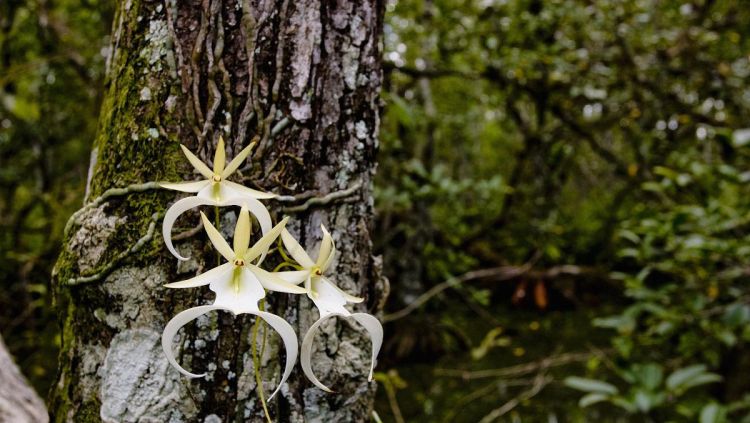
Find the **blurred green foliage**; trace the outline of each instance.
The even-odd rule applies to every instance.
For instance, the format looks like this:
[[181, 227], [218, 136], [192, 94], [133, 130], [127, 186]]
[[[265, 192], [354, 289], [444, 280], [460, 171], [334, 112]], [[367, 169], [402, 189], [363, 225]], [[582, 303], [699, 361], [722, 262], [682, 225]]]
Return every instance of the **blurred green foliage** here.
[[[748, 421], [750, 356], [750, 188], [750, 9], [740, 1], [716, 0], [677, 1], [403, 0], [388, 2], [384, 36], [385, 100], [376, 195], [376, 249], [382, 254], [392, 290], [386, 316], [387, 343], [380, 361], [378, 411], [384, 421], [698, 421], [705, 423]], [[0, 327], [8, 345], [38, 390], [47, 390], [54, 374], [57, 327], [50, 309], [49, 276], [67, 217], [80, 205], [102, 88], [113, 4], [93, 0], [7, 1], [0, 2], [0, 275], [5, 287], [0, 295]]]
[[[451, 415], [452, 421], [748, 421], [750, 357], [750, 266], [750, 195], [750, 55], [749, 9], [740, 1], [664, 1], [416, 0], [391, 2], [385, 29], [386, 102], [377, 197], [379, 244], [393, 288], [387, 356], [407, 385], [395, 397], [405, 421], [424, 421]], [[525, 382], [512, 377], [520, 366], [550, 362], [578, 351], [590, 355], [561, 366], [524, 373]], [[686, 389], [669, 381], [691, 369], [698, 382]], [[583, 398], [562, 381], [590, 383]], [[382, 417], [395, 402], [384, 397], [378, 404]], [[397, 312], [417, 298], [422, 305], [406, 314]]]
[[51, 305], [50, 272], [60, 249], [63, 227], [67, 219], [81, 204], [86, 177], [90, 147], [96, 127], [99, 98], [103, 88], [103, 73], [108, 34], [112, 19], [110, 2], [85, 0], [28, 1], [3, 0], [0, 4], [0, 252], [0, 279], [4, 287], [0, 298], [0, 328], [8, 346], [35, 387], [44, 395], [54, 377], [58, 345], [58, 328]]

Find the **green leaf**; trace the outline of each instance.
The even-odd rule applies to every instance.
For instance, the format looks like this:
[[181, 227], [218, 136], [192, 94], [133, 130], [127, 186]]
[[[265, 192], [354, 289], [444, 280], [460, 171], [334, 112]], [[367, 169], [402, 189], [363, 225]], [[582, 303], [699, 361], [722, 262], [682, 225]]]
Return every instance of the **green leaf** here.
[[720, 423], [725, 421], [725, 411], [723, 407], [716, 403], [710, 403], [703, 407], [700, 413], [699, 423]]
[[607, 401], [610, 397], [609, 395], [601, 393], [589, 393], [581, 398], [578, 403], [580, 407], [584, 408], [600, 402]]
[[684, 391], [685, 390], [702, 385], [718, 382], [723, 380], [722, 376], [712, 373], [708, 373], [697, 376], [689, 381], [683, 386]]
[[750, 143], [750, 129], [745, 128], [743, 129], [739, 129], [734, 131], [732, 135], [732, 142], [735, 147], [742, 147]]
[[743, 304], [733, 304], [728, 307], [723, 317], [723, 321], [727, 324], [732, 327], [738, 327], [747, 324], [750, 320], [750, 306]]
[[693, 387], [716, 382], [721, 381], [722, 377], [716, 374], [706, 372], [706, 366], [699, 364], [679, 369], [668, 376], [666, 383], [667, 389], [671, 391], [684, 391]]
[[564, 380], [564, 384], [569, 387], [575, 389], [586, 392], [601, 393], [603, 394], [614, 395], [620, 391], [615, 386], [606, 382], [592, 379], [577, 377], [569, 377]]
[[654, 390], [662, 383], [663, 377], [663, 371], [661, 366], [655, 363], [650, 363], [643, 365], [634, 365], [632, 371], [639, 385], [649, 390]]
[[702, 374], [706, 372], [706, 365], [698, 364], [679, 369], [675, 371], [668, 376], [666, 381], [666, 385], [669, 390], [674, 390], [685, 383], [689, 380]]
[[633, 401], [638, 410], [643, 412], [647, 412], [651, 410], [654, 404], [652, 395], [648, 392], [640, 390], [635, 393]]
[[614, 329], [621, 333], [630, 333], [635, 329], [636, 323], [636, 319], [629, 315], [623, 314], [619, 315], [593, 319], [592, 324], [596, 327]]
[[635, 413], [637, 410], [635, 405], [631, 402], [624, 398], [620, 397], [616, 397], [612, 399], [612, 403], [621, 408], [625, 410], [629, 413]]
[[724, 329], [719, 331], [716, 335], [717, 339], [726, 345], [730, 347], [735, 345], [737, 341], [737, 338], [732, 331], [727, 329]]

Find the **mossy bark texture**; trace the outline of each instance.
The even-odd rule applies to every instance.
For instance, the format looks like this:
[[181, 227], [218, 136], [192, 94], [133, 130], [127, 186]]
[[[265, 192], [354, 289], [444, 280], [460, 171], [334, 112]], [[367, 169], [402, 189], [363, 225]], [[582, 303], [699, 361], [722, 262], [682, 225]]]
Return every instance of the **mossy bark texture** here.
[[[168, 320], [183, 309], [212, 302], [213, 294], [206, 288], [168, 291], [163, 284], [185, 279], [216, 265], [217, 255], [198, 226], [198, 213], [188, 213], [176, 224], [177, 247], [192, 260], [180, 263], [165, 250], [159, 231], [164, 210], [181, 195], [144, 186], [99, 198], [109, 190], [152, 181], [198, 180], [177, 146], [182, 142], [210, 164], [220, 134], [224, 136], [230, 158], [257, 135], [261, 140], [253, 156], [232, 178], [249, 186], [294, 198], [266, 202], [277, 220], [287, 211], [293, 216], [287, 228], [311, 249], [321, 240], [320, 224], [330, 229], [340, 251], [332, 278], [344, 289], [367, 300], [353, 309], [379, 313], [386, 294], [387, 285], [371, 252], [372, 186], [377, 141], [383, 1], [263, 0], [121, 0], [116, 14], [108, 60], [107, 89], [93, 150], [85, 205], [69, 226], [63, 251], [54, 270], [57, 303], [63, 328], [59, 375], [48, 404], [54, 421], [78, 422], [225, 422], [265, 420], [257, 392], [251, 350], [253, 318], [222, 313], [202, 317], [179, 334], [178, 357], [186, 368], [209, 375], [204, 379], [187, 380], [168, 365], [160, 348], [160, 333]], [[340, 320], [327, 323], [316, 338], [314, 368], [322, 381], [337, 391], [329, 395], [312, 386], [298, 368], [269, 407], [274, 422], [368, 422], [376, 384], [367, 381], [370, 349], [369, 337], [356, 323]], [[269, 310], [287, 319], [301, 336], [319, 315], [307, 297], [270, 293], [265, 300]], [[266, 395], [277, 385], [284, 353], [272, 331], [259, 330], [258, 344]], [[237, 210], [222, 207], [219, 219], [226, 236], [230, 237]], [[311, 201], [308, 207], [292, 207], [355, 186], [361, 187], [332, 201]]]

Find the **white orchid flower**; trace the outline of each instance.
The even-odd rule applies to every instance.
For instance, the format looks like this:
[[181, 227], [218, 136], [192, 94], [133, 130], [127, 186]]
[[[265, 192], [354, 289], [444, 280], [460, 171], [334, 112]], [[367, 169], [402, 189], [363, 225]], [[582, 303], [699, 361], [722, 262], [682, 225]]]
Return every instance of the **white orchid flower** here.
[[321, 225], [323, 236], [318, 252], [317, 260], [313, 261], [294, 237], [285, 228], [281, 233], [282, 240], [288, 252], [303, 269], [296, 271], [278, 272], [279, 276], [291, 283], [304, 283], [306, 293], [319, 310], [320, 317], [308, 330], [303, 339], [300, 359], [302, 368], [305, 374], [314, 385], [327, 392], [334, 392], [319, 381], [312, 371], [311, 362], [312, 347], [315, 332], [326, 319], [335, 316], [354, 319], [368, 331], [372, 343], [371, 364], [368, 381], [372, 380], [373, 372], [377, 356], [381, 347], [383, 338], [383, 331], [381, 323], [372, 315], [365, 313], [352, 313], [344, 307], [348, 302], [355, 303], [363, 302], [363, 298], [351, 295], [342, 290], [323, 275], [331, 267], [336, 251], [335, 245], [329, 232]]
[[243, 206], [237, 221], [232, 248], [202, 212], [201, 216], [205, 229], [213, 245], [228, 262], [188, 280], [164, 285], [170, 288], [191, 288], [206, 285], [217, 294], [213, 304], [191, 308], [178, 314], [166, 325], [162, 337], [162, 345], [168, 361], [180, 372], [189, 377], [202, 377], [206, 374], [196, 374], [188, 372], [176, 362], [172, 348], [172, 342], [179, 329], [189, 322], [208, 312], [216, 310], [228, 311], [236, 315], [244, 313], [252, 314], [264, 319], [281, 337], [286, 347], [286, 367], [281, 381], [269, 400], [277, 393], [290, 374], [296, 361], [298, 345], [296, 332], [286, 321], [277, 315], [259, 310], [258, 302], [265, 297], [265, 290], [299, 294], [306, 292], [304, 289], [288, 282], [276, 275], [260, 268], [252, 262], [265, 254], [284, 228], [288, 218], [283, 220], [260, 239], [253, 247], [248, 249], [251, 227], [248, 209]]
[[177, 201], [166, 212], [163, 222], [163, 237], [168, 250], [176, 257], [181, 260], [188, 260], [189, 258], [181, 256], [174, 247], [171, 238], [172, 227], [177, 218], [186, 211], [201, 205], [222, 206], [246, 206], [258, 220], [262, 231], [265, 235], [271, 228], [271, 219], [267, 210], [259, 200], [273, 198], [275, 194], [267, 193], [246, 187], [237, 183], [227, 180], [247, 158], [256, 143], [254, 142], [244, 149], [226, 166], [225, 148], [223, 137], [220, 137], [216, 150], [212, 170], [184, 146], [180, 145], [184, 154], [196, 170], [208, 179], [199, 181], [174, 183], [166, 182], [159, 183], [162, 188], [197, 194]]

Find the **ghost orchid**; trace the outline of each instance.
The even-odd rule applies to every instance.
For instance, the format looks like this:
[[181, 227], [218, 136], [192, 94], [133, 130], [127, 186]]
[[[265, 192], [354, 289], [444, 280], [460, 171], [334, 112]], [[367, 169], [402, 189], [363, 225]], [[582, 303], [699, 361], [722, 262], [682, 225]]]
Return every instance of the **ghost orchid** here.
[[278, 272], [279, 276], [291, 283], [304, 283], [306, 293], [319, 310], [320, 317], [308, 330], [303, 339], [300, 359], [302, 368], [305, 374], [314, 385], [327, 392], [333, 391], [322, 384], [313, 373], [311, 365], [311, 355], [315, 332], [327, 318], [337, 316], [347, 318], [351, 317], [363, 326], [371, 337], [372, 346], [371, 365], [368, 380], [372, 380], [373, 371], [383, 338], [383, 329], [379, 321], [372, 315], [365, 313], [352, 313], [344, 307], [348, 302], [355, 303], [363, 302], [363, 298], [353, 296], [340, 289], [323, 274], [330, 268], [336, 252], [335, 244], [329, 232], [321, 225], [322, 231], [324, 235], [318, 251], [317, 260], [313, 261], [294, 237], [285, 228], [280, 234], [285, 247], [294, 260], [301, 266], [303, 270], [282, 272]]
[[162, 188], [197, 194], [177, 201], [167, 210], [163, 222], [163, 237], [168, 250], [181, 261], [190, 259], [180, 255], [173, 246], [171, 238], [171, 232], [173, 224], [181, 214], [188, 210], [201, 205], [224, 206], [246, 206], [257, 218], [264, 234], [271, 229], [271, 218], [266, 208], [258, 200], [272, 198], [276, 195], [252, 189], [231, 181], [227, 180], [247, 158], [256, 143], [252, 142], [244, 149], [226, 166], [225, 147], [223, 137], [220, 137], [216, 150], [212, 170], [188, 149], [184, 145], [180, 145], [184, 154], [195, 169], [208, 179], [199, 181], [174, 183], [168, 182], [159, 183]]
[[180, 372], [189, 377], [202, 377], [206, 374], [193, 374], [184, 369], [176, 362], [172, 348], [173, 339], [181, 327], [202, 315], [215, 310], [229, 311], [235, 315], [244, 313], [252, 314], [264, 319], [281, 337], [286, 347], [286, 367], [281, 381], [269, 400], [277, 393], [290, 374], [296, 361], [298, 344], [296, 334], [290, 325], [279, 316], [259, 310], [258, 302], [265, 297], [265, 290], [300, 294], [306, 292], [304, 289], [288, 282], [276, 275], [260, 268], [252, 262], [265, 254], [284, 228], [288, 218], [283, 220], [264, 235], [259, 241], [249, 248], [251, 225], [248, 209], [243, 207], [240, 212], [235, 229], [233, 244], [233, 249], [202, 212], [201, 217], [206, 231], [212, 244], [228, 262], [188, 280], [164, 285], [169, 288], [191, 288], [206, 285], [217, 294], [213, 304], [191, 308], [178, 314], [166, 325], [162, 337], [162, 345], [168, 361]]

